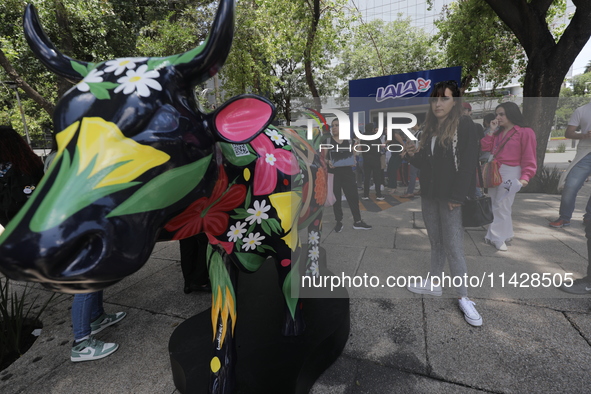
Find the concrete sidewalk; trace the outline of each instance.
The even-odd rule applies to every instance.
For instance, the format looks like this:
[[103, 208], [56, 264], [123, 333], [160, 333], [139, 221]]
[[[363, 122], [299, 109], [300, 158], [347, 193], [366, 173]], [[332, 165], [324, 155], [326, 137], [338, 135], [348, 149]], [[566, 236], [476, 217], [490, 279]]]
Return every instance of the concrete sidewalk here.
[[[351, 335], [343, 354], [314, 385], [312, 393], [454, 393], [487, 392], [498, 393], [553, 392], [585, 393], [591, 391], [591, 299], [586, 296], [570, 296], [552, 287], [520, 287], [534, 282], [518, 280], [516, 287], [508, 283], [511, 274], [549, 273], [560, 279], [570, 272], [577, 279], [586, 273], [587, 255], [581, 212], [591, 191], [587, 184], [580, 193], [572, 226], [564, 229], [549, 229], [548, 222], [558, 217], [559, 195], [518, 194], [513, 211], [515, 237], [507, 252], [500, 252], [483, 242], [485, 229], [467, 229], [464, 242], [469, 274], [495, 282], [469, 288], [469, 294], [483, 318], [483, 327], [472, 327], [464, 321], [453, 292], [444, 289], [444, 297], [419, 296], [402, 289], [351, 288]], [[72, 342], [70, 319], [71, 296], [64, 296], [43, 314], [43, 332], [31, 349], [20, 359], [0, 374], [0, 393], [176, 393], [172, 378], [167, 348], [170, 335], [179, 323], [210, 306], [210, 294], [184, 294], [177, 242], [157, 244], [150, 260], [143, 269], [104, 292], [107, 311], [128, 311], [127, 319], [97, 335], [101, 340], [118, 342], [121, 346], [116, 353], [102, 360], [74, 364], [69, 361], [69, 350]], [[346, 209], [343, 233], [333, 233], [332, 209], [326, 209], [322, 246], [327, 250], [329, 268], [336, 273], [375, 276], [383, 280], [390, 276], [425, 275], [429, 264], [429, 244], [420, 214], [420, 201], [418, 197], [381, 212], [363, 212], [364, 220], [375, 227], [370, 231], [353, 231], [349, 213]], [[45, 298], [49, 294], [35, 285], [35, 291]], [[503, 273], [506, 281], [501, 287], [500, 278]]]

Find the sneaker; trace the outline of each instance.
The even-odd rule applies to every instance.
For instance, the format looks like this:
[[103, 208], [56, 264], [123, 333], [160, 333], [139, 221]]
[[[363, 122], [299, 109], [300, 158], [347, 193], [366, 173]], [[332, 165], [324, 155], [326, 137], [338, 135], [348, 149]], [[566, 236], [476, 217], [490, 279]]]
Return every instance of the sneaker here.
[[[497, 250], [502, 251], [506, 251], [508, 250], [507, 246], [505, 242], [496, 242], [486, 238], [484, 238], [485, 245], [486, 244], [488, 244], [494, 246]], [[508, 241], [512, 240], [513, 239], [509, 239]]]
[[385, 200], [385, 197], [381, 196], [377, 196], [379, 197], [376, 197], [376, 199], [381, 201]]
[[365, 200], [369, 200], [369, 197], [364, 196], [360, 199]]
[[340, 233], [342, 231], [343, 227], [342, 222], [337, 222], [334, 228], [334, 230], [336, 233]]
[[91, 336], [100, 332], [104, 329], [122, 320], [126, 316], [126, 312], [118, 312], [114, 314], [106, 314], [104, 313], [98, 318], [93, 322], [92, 322], [90, 326], [92, 331], [91, 332]]
[[372, 226], [367, 224], [362, 220], [357, 222], [356, 222], [353, 224], [353, 228], [359, 230], [371, 230], [372, 228]]
[[474, 307], [475, 303], [466, 297], [459, 298], [459, 306], [464, 315], [466, 322], [473, 326], [482, 326], [482, 318]]
[[423, 281], [418, 283], [415, 281], [414, 283], [407, 286], [407, 289], [412, 292], [418, 294], [427, 294], [435, 296], [442, 296], [442, 286], [433, 286], [428, 278]]
[[562, 284], [559, 289], [567, 293], [584, 295], [585, 294], [591, 294], [591, 283], [588, 278], [578, 279], [574, 280], [571, 286], [566, 286], [566, 284]]
[[98, 340], [91, 336], [91, 337], [75, 345], [71, 349], [71, 361], [74, 362], [88, 361], [100, 359], [108, 356], [118, 349], [119, 345], [114, 343], [108, 343]]
[[495, 242], [494, 245], [498, 251], [507, 251], [508, 249], [505, 242]]
[[414, 198], [415, 194], [414, 196], [414, 193], [410, 193], [412, 194], [406, 194], [399, 196], [402, 198]]
[[571, 225], [570, 220], [560, 219], [557, 220], [549, 223], [549, 226], [555, 228], [559, 228], [566, 227]]

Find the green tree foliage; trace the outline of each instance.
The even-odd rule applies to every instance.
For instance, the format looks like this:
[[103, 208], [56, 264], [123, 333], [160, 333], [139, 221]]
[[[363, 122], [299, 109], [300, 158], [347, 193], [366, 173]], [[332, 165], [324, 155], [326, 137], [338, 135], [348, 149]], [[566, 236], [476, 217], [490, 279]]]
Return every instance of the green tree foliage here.
[[[309, 96], [324, 96], [333, 92], [337, 79], [331, 72], [331, 60], [338, 47], [343, 44], [346, 39], [343, 33], [351, 19], [346, 19], [343, 10], [346, 0], [297, 0], [293, 1], [253, 0], [238, 3], [237, 21], [233, 46], [228, 59], [221, 73], [225, 94], [229, 96], [246, 92], [256, 93], [271, 98], [278, 107], [280, 116], [290, 122], [291, 98]], [[315, 92], [311, 92], [310, 81], [306, 81], [306, 67], [307, 61], [311, 71]], [[311, 29], [316, 30], [311, 38]], [[318, 13], [314, 13], [316, 4]]]
[[[128, 56], [163, 56], [184, 51], [197, 45], [205, 36], [215, 10], [210, 6], [213, 0], [37, 0], [35, 4], [42, 24], [50, 39], [60, 51], [73, 58], [93, 62]], [[0, 81], [14, 80], [26, 94], [21, 90], [21, 96], [30, 132], [38, 146], [44, 139], [44, 132], [51, 131], [51, 117], [52, 107], [60, 95], [72, 86], [70, 82], [48, 71], [32, 54], [24, 38], [22, 23], [25, 2], [21, 0], [4, 0], [0, 5], [0, 18], [3, 22], [0, 26], [0, 61], [4, 55], [7, 64], [0, 68]], [[13, 90], [0, 87], [0, 122], [11, 124], [22, 133], [23, 128]], [[43, 99], [51, 104], [44, 106]], [[13, 72], [9, 73], [6, 68], [12, 68]]]
[[[587, 0], [571, 0], [576, 9], [567, 25], [557, 25], [553, 23], [556, 17], [565, 12], [566, 0], [484, 0], [497, 15], [502, 22], [512, 31], [526, 54], [527, 60], [523, 83], [523, 112], [526, 119], [537, 135], [537, 148], [538, 170], [542, 170], [549, 135], [554, 123], [554, 116], [558, 103], [558, 97], [566, 74], [580, 52], [591, 36], [591, 2]], [[455, 30], [459, 34], [466, 29], [464, 24], [458, 24]], [[457, 0], [461, 2], [475, 2], [481, 0]], [[467, 52], [478, 49], [471, 46], [466, 48]], [[496, 32], [491, 29], [491, 35]]]
[[555, 125], [557, 130], [563, 130], [567, 127], [569, 119], [576, 108], [589, 103], [591, 96], [591, 72], [587, 72], [587, 73], [576, 75], [571, 80], [570, 86], [561, 89], [555, 116]]
[[[352, 31], [352, 37], [346, 44], [339, 55], [340, 63], [337, 67], [338, 77], [345, 81], [387, 75], [411, 72], [442, 67], [442, 55], [432, 42], [431, 37], [421, 29], [412, 26], [410, 19], [399, 19], [388, 23], [381, 20], [375, 20], [368, 23], [357, 25]], [[342, 89], [342, 94], [348, 94], [348, 85]]]
[[434, 23], [439, 30], [436, 39], [445, 49], [445, 61], [450, 66], [462, 66], [462, 87], [467, 88], [474, 87], [483, 82], [492, 82], [495, 87], [505, 84], [515, 77], [522, 76], [525, 71], [525, 54], [519, 42], [511, 30], [499, 18], [484, 0], [460, 0], [445, 6], [442, 12], [444, 16]]

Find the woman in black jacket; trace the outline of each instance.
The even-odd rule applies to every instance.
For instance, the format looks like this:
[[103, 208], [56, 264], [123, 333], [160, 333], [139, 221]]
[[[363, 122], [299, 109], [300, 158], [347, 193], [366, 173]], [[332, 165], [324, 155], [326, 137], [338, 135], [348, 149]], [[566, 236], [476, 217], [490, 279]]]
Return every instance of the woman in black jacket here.
[[[459, 89], [455, 80], [436, 83], [432, 92], [424, 130], [418, 151], [414, 143], [407, 144], [407, 151], [411, 158], [410, 163], [421, 171], [421, 198], [423, 218], [431, 244], [431, 267], [430, 276], [419, 283], [410, 284], [407, 288], [411, 292], [438, 296], [442, 294], [442, 285], [450, 284], [455, 287], [459, 297], [459, 306], [469, 324], [476, 326], [482, 325], [482, 318], [476, 310], [473, 303], [467, 296], [467, 287], [464, 279], [467, 272], [463, 246], [464, 233], [461, 210], [466, 197], [473, 194], [475, 189], [475, 173], [479, 151], [478, 142], [473, 123], [469, 117], [460, 115], [462, 108]], [[449, 261], [451, 276], [442, 274], [446, 259]]]

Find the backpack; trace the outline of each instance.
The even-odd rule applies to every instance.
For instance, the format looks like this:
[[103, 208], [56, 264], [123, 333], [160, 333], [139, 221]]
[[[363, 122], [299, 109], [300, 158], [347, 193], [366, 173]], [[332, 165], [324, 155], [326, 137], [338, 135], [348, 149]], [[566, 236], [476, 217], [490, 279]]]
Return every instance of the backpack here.
[[16, 173], [11, 163], [0, 163], [0, 225], [5, 227], [12, 217], [14, 217], [27, 201], [40, 179], [39, 177], [23, 174]]

